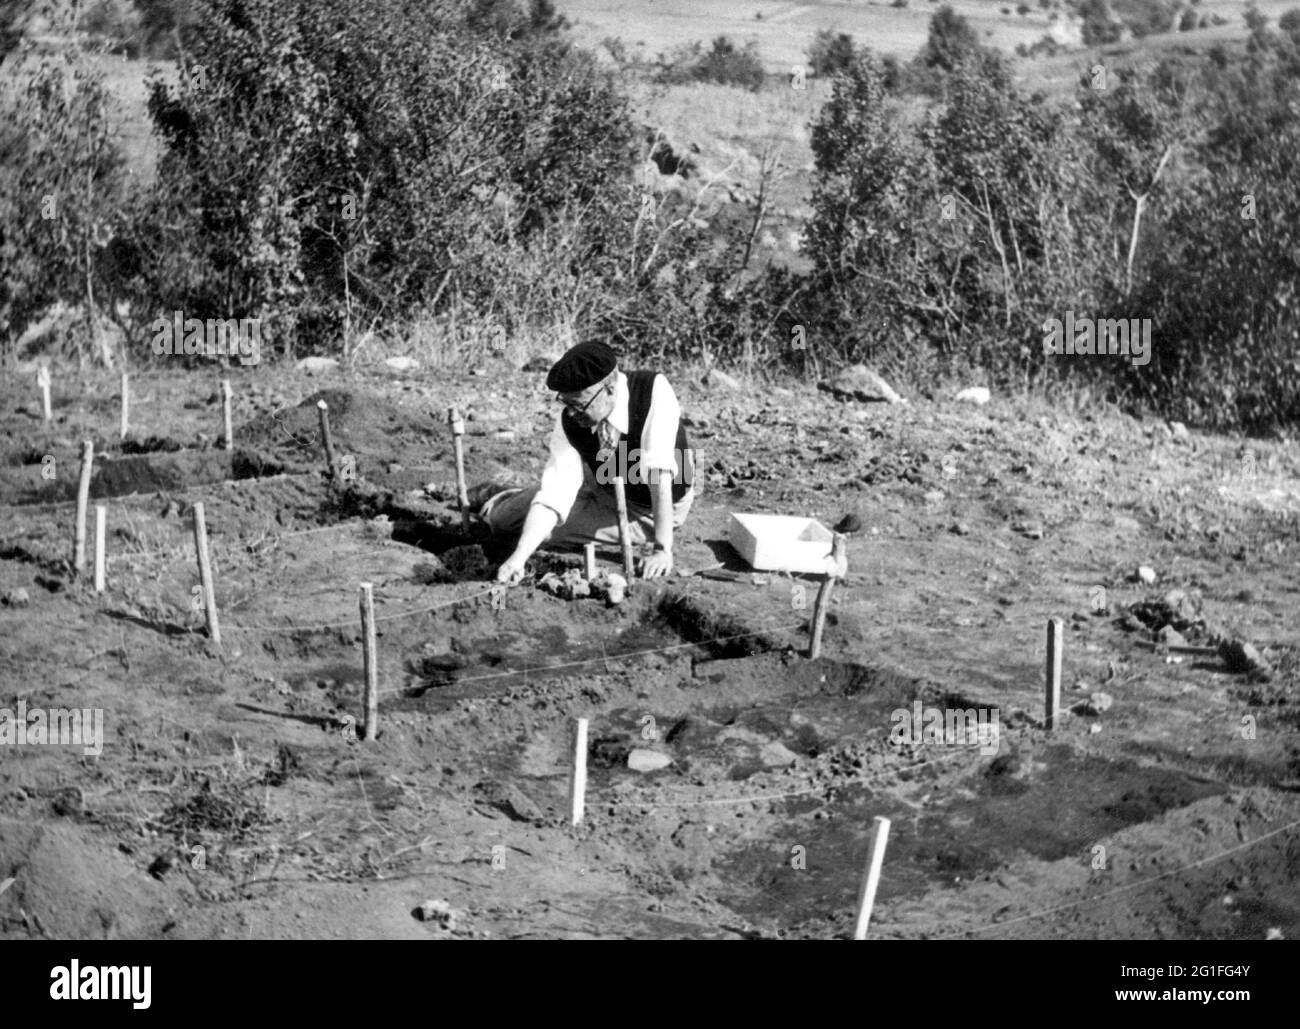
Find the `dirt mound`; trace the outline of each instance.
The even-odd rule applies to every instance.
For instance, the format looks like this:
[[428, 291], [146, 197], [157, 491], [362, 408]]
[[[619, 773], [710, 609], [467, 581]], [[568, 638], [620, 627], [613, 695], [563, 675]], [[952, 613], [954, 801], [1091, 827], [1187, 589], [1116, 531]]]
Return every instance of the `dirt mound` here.
[[30, 938], [32, 932], [59, 939], [114, 939], [158, 936], [168, 920], [167, 907], [175, 902], [175, 887], [166, 890], [150, 881], [112, 841], [99, 842], [92, 834], [75, 826], [60, 824], [25, 824], [7, 820], [0, 824], [0, 875], [14, 878], [14, 883], [0, 898], [0, 938]]
[[446, 477], [452, 458], [445, 425], [433, 412], [426, 417], [411, 415], [372, 393], [363, 395], [346, 390], [328, 389], [316, 392], [293, 408], [261, 414], [237, 430], [240, 443], [272, 454], [296, 470], [325, 466], [317, 403], [323, 399], [328, 406], [330, 430], [339, 459], [351, 456], [355, 463], [356, 474], [375, 484], [398, 489], [417, 489], [430, 481]]

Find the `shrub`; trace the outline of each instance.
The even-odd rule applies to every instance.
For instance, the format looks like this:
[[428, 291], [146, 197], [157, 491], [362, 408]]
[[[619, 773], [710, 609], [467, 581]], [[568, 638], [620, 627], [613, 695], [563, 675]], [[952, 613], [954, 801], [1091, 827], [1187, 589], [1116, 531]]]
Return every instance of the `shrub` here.
[[751, 42], [739, 49], [727, 36], [718, 36], [713, 41], [710, 51], [701, 58], [693, 70], [693, 77], [701, 81], [737, 86], [752, 91], [757, 91], [762, 87], [766, 76], [760, 59], [757, 54], [756, 44]]
[[855, 48], [853, 37], [845, 33], [838, 33], [828, 29], [818, 30], [808, 50], [808, 61], [813, 74], [820, 77], [829, 77], [844, 71], [854, 58]]
[[[190, 198], [191, 213], [174, 221], [167, 250], [188, 253], [197, 271], [186, 283], [189, 305], [262, 317], [265, 340], [280, 339], [287, 351], [304, 338], [325, 346], [375, 319], [457, 303], [490, 307], [515, 291], [508, 255], [561, 278], [604, 266], [620, 233], [597, 219], [615, 212], [632, 164], [632, 134], [625, 104], [591, 58], [554, 39], [512, 35], [518, 22], [492, 22], [503, 31], [487, 36], [470, 31], [460, 6], [377, 0], [363, 10], [350, 0], [215, 0], [192, 33], [191, 61], [175, 89], [154, 83], [149, 108], [166, 147], [158, 167], [162, 189]], [[533, 250], [560, 247], [570, 261], [524, 261]], [[470, 8], [470, 20], [501, 11], [481, 4]], [[543, 305], [542, 282], [533, 281], [525, 292]], [[534, 307], [521, 317], [549, 318], [554, 313]]]
[[917, 59], [923, 67], [951, 73], [961, 63], [971, 57], [980, 54], [983, 50], [975, 31], [964, 17], [945, 4], [931, 18], [927, 40]]

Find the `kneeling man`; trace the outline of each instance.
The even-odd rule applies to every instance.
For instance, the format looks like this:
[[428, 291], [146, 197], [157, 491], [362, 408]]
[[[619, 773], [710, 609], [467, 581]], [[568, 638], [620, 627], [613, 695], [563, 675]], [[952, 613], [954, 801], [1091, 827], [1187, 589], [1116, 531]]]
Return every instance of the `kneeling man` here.
[[619, 372], [614, 351], [600, 342], [583, 342], [567, 351], [548, 373], [547, 387], [555, 391], [562, 406], [551, 434], [547, 464], [538, 488], [506, 490], [488, 499], [479, 513], [495, 535], [520, 534], [514, 551], [498, 570], [497, 581], [513, 584], [522, 578], [526, 561], [544, 541], [555, 545], [618, 544], [618, 524], [613, 477], [624, 476], [630, 532], [634, 545], [653, 541], [653, 551], [643, 562], [641, 573], [645, 579], [666, 575], [673, 569], [673, 530], [683, 524], [694, 498], [694, 455], [688, 446], [677, 397], [664, 375], [651, 371]]

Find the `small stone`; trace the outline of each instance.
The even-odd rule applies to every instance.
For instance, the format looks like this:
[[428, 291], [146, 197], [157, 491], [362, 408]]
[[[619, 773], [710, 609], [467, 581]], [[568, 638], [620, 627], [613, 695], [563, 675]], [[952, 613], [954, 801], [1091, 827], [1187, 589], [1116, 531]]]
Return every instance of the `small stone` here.
[[1171, 436], [1174, 440], [1187, 441], [1189, 438], [1189, 433], [1187, 428], [1184, 423], [1178, 422], [1171, 422], [1170, 427]]
[[416, 908], [414, 913], [416, 918], [425, 922], [434, 922], [447, 931], [454, 931], [461, 913], [452, 908], [446, 900], [438, 899], [424, 901]]
[[385, 364], [389, 369], [399, 372], [404, 372], [417, 369], [421, 366], [416, 359], [408, 356], [396, 356], [385, 359]]
[[988, 403], [991, 395], [989, 390], [985, 387], [970, 387], [960, 391], [955, 397], [955, 401], [981, 406]]
[[297, 370], [311, 374], [333, 370], [339, 366], [338, 360], [332, 358], [317, 356], [311, 356], [299, 360], [295, 366]]
[[850, 534], [860, 531], [863, 523], [859, 515], [851, 512], [844, 515], [834, 526], [834, 531], [843, 534]]
[[1243, 640], [1229, 640], [1221, 643], [1219, 647], [1219, 656], [1229, 670], [1235, 672], [1260, 672], [1269, 670], [1269, 666], [1260, 653], [1252, 644]]
[[1102, 725], [1099, 723], [1094, 723], [1090, 725], [1089, 732], [1091, 734], [1098, 734], [1102, 732]]
[[710, 389], [737, 392], [742, 389], [741, 383], [733, 377], [712, 367], [705, 375], [702, 381], [704, 386]]
[[761, 747], [759, 753], [759, 759], [765, 766], [774, 768], [787, 767], [796, 763], [798, 759], [797, 755], [778, 741], [770, 741]]
[[1281, 929], [1276, 927], [1271, 927], [1267, 929], [1265, 939], [1270, 941], [1275, 940], [1285, 940], [1285, 937]]
[[642, 748], [637, 748], [630, 751], [627, 758], [627, 765], [630, 770], [646, 773], [663, 769], [672, 763], [672, 756], [661, 752]]
[[25, 588], [19, 587], [5, 592], [2, 599], [4, 606], [15, 608], [23, 608], [29, 605], [30, 600], [28, 592]]
[[1041, 524], [1034, 522], [1018, 522], [1013, 525], [1013, 530], [1032, 540], [1039, 540], [1044, 538], [1045, 532]]
[[1166, 646], [1185, 646], [1187, 642], [1184, 636], [1174, 629], [1172, 625], [1164, 625], [1156, 634], [1156, 638], [1159, 643]]
[[945, 493], [941, 490], [934, 489], [926, 492], [923, 497], [927, 504], [934, 505], [942, 502], [945, 498]]
[[881, 376], [864, 365], [860, 364], [846, 369], [829, 383], [820, 383], [819, 387], [838, 396], [848, 396], [859, 401], [897, 404], [902, 402], [902, 398]]
[[628, 584], [626, 579], [620, 574], [611, 572], [607, 576], [607, 598], [609, 606], [614, 606], [623, 602]]
[[950, 533], [960, 536], [966, 536], [970, 534], [971, 530], [968, 524], [962, 521], [957, 521], [952, 524], [949, 529]]
[[1155, 570], [1149, 566], [1139, 566], [1135, 574], [1136, 580], [1148, 585], [1154, 584], [1157, 576]]
[[1113, 706], [1114, 700], [1112, 696], [1104, 692], [1099, 691], [1091, 694], [1090, 699], [1090, 703], [1092, 707], [1098, 714], [1107, 711]]

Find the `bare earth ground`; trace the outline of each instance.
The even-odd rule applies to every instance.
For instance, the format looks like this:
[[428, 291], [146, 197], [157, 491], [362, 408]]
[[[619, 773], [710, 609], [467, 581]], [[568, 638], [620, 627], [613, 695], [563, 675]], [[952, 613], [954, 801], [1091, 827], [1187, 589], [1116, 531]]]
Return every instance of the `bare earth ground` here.
[[[1300, 594], [1300, 475], [1294, 446], [1187, 435], [1104, 412], [997, 399], [985, 409], [917, 398], [908, 406], [867, 405], [806, 388], [707, 394], [685, 372], [674, 377], [708, 481], [678, 542], [680, 571], [741, 566], [725, 544], [728, 511], [773, 511], [863, 522], [849, 540], [849, 579], [835, 591], [823, 659], [803, 657], [816, 580], [774, 574], [728, 582], [684, 575], [639, 585], [623, 606], [556, 598], [527, 580], [496, 609], [489, 594], [492, 563], [457, 533], [445, 407], [467, 409], [470, 480], [538, 473], [551, 409], [539, 375], [494, 367], [473, 375], [235, 371], [235, 452], [213, 447], [221, 419], [215, 370], [135, 378], [132, 456], [116, 437], [117, 381], [104, 373], [56, 375], [54, 425], [41, 423], [31, 375], [2, 384], [0, 594], [26, 589], [28, 605], [0, 607], [0, 706], [102, 708], [106, 739], [98, 758], [72, 746], [0, 747], [0, 884], [0, 936], [11, 938], [522, 937], [847, 937], [873, 815], [893, 820], [872, 935], [899, 938], [1254, 938], [1300, 935], [1300, 747], [1297, 689]], [[68, 574], [79, 441], [88, 432], [105, 451], [91, 493], [109, 506], [109, 589], [100, 597]], [[891, 712], [917, 699], [929, 706], [997, 708], [1003, 730], [996, 756], [969, 745], [891, 746]], [[379, 626], [381, 736], [374, 743], [351, 738], [362, 717], [357, 585], [373, 582]], [[204, 501], [225, 643], [212, 648], [190, 599], [197, 580], [188, 506]], [[1272, 675], [1233, 673], [1215, 656], [1164, 654], [1142, 644], [1169, 622], [1193, 645], [1245, 637], [1262, 650]], [[338, 443], [363, 480], [347, 497], [332, 494], [320, 470], [313, 396], [325, 389]], [[1065, 719], [1053, 735], [1041, 728], [1045, 622], [1065, 619]], [[565, 819], [568, 738], [573, 717], [591, 720], [587, 819], [575, 829]], [[633, 747], [665, 753], [672, 764], [650, 773], [627, 767]], [[414, 917], [425, 900], [446, 900], [453, 922]], [[1081, 703], [1100, 690], [1114, 702], [1098, 715]], [[1129, 581], [1140, 563], [1157, 570], [1154, 586]]]

